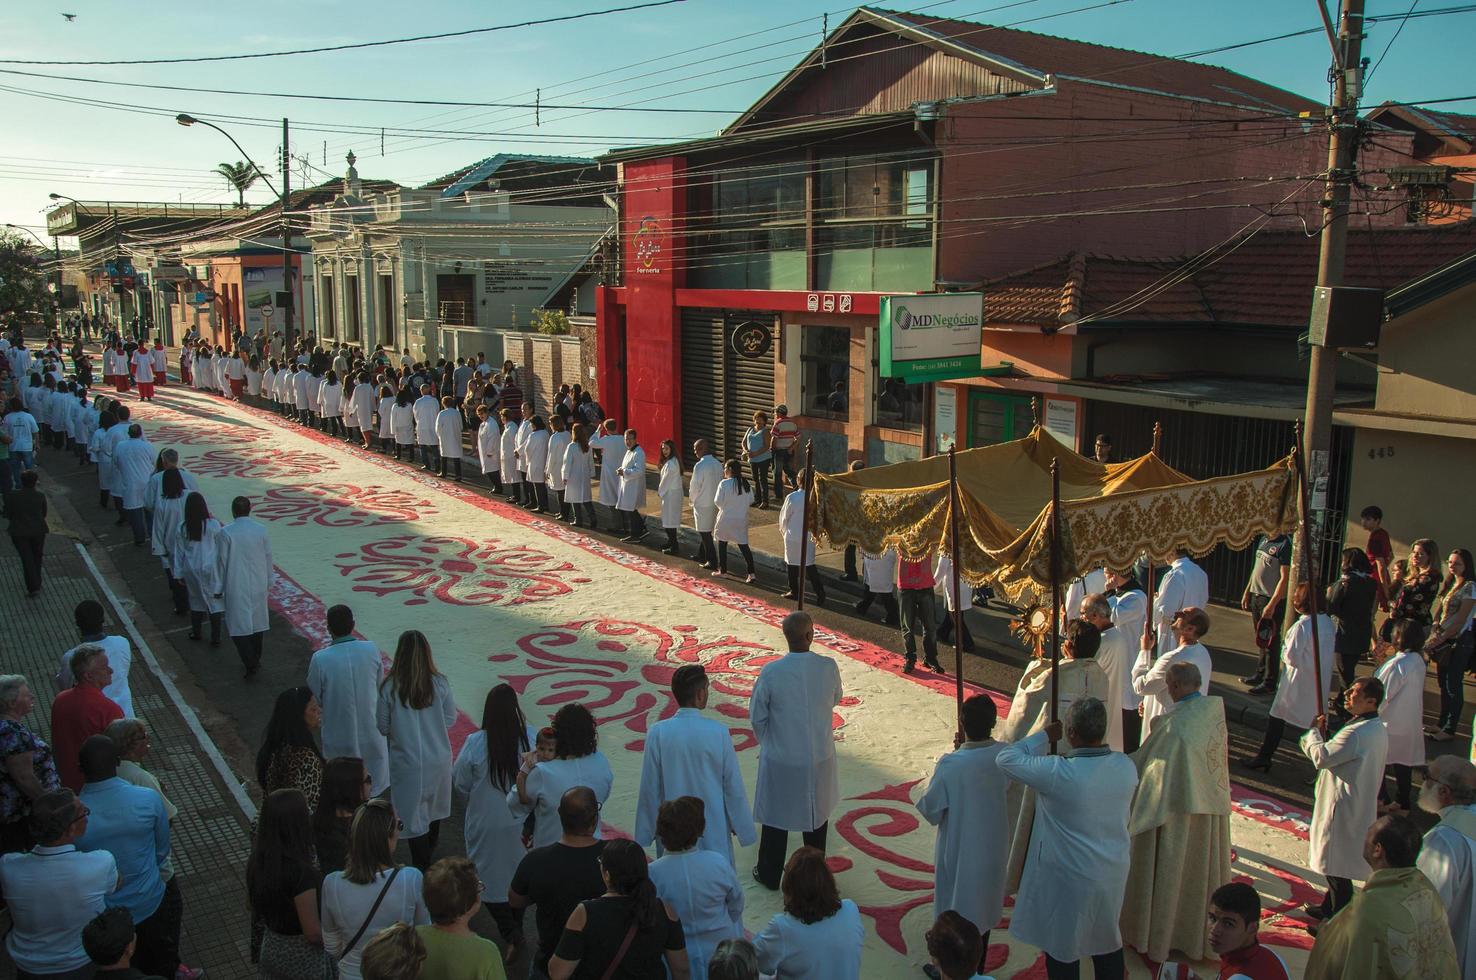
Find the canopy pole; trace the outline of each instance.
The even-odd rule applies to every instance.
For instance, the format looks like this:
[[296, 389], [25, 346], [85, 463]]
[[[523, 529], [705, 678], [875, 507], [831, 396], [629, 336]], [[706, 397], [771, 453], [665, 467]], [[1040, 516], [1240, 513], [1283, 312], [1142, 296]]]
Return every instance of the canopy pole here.
[[813, 441], [806, 441], [801, 535], [797, 591], [797, 609], [804, 610], [806, 579], [808, 538], [810, 523], [810, 505], [812, 493], [813, 471]]
[[[1146, 595], [1145, 637], [1148, 629], [1153, 629], [1156, 640], [1157, 625], [1153, 620], [1153, 604], [1155, 593], [1155, 568], [1153, 560], [1149, 557], [1146, 564], [1146, 575], [1147, 581], [1143, 583]], [[1155, 421], [1152, 430], [1152, 452], [1156, 457], [1160, 452], [1163, 428], [1160, 421]], [[1141, 637], [1139, 641], [1141, 647], [1144, 641]], [[1157, 651], [1154, 649], [1155, 656]]]
[[[1296, 443], [1292, 451], [1297, 478], [1299, 495], [1299, 530], [1302, 537], [1300, 551], [1303, 557], [1303, 581], [1308, 585], [1308, 613], [1311, 625], [1311, 638], [1314, 657], [1314, 674], [1319, 701], [1317, 715], [1325, 715], [1327, 709], [1323, 695], [1323, 677], [1318, 624], [1319, 606], [1319, 590], [1311, 548], [1314, 539], [1310, 527], [1309, 493], [1307, 473], [1303, 453], [1303, 429], [1299, 419], [1294, 426]], [[1322, 733], [1327, 734], [1323, 725]]]
[[951, 444], [948, 449], [950, 493], [950, 549], [952, 568], [951, 582], [946, 584], [951, 593], [955, 660], [955, 687], [957, 714], [957, 724], [956, 739], [960, 744], [964, 738], [962, 715], [964, 696], [963, 652], [962, 639], [964, 635], [963, 614], [960, 597], [960, 537], [959, 528], [961, 516], [960, 499], [958, 491], [955, 449]]
[[[1050, 534], [1050, 567], [1052, 598], [1052, 610], [1059, 610], [1061, 605], [1060, 574], [1060, 479], [1057, 459], [1053, 459], [1051, 465], [1052, 488]], [[1052, 724], [1058, 722], [1058, 678], [1060, 658], [1061, 625], [1059, 615], [1052, 615], [1052, 633], [1049, 719]], [[1050, 745], [1050, 754], [1056, 754], [1058, 750], [1056, 741], [1052, 739]]]
[[1152, 453], [1156, 456], [1160, 454], [1162, 435], [1162, 427], [1161, 422], [1155, 421], [1153, 425], [1152, 434]]

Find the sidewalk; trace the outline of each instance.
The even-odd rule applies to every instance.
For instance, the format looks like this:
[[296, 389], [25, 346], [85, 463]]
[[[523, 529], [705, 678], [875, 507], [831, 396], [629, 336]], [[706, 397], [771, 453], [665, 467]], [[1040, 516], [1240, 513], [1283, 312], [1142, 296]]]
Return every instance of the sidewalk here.
[[[185, 963], [206, 969], [209, 980], [252, 977], [255, 973], [247, 957], [248, 921], [244, 876], [249, 845], [249, 814], [222, 776], [218, 753], [205, 737], [197, 719], [163, 670], [97, 566], [112, 567], [104, 554], [94, 560], [68, 529], [83, 526], [59, 487], [44, 488], [52, 504], [53, 533], [48, 536], [43, 590], [37, 601], [24, 598], [18, 556], [8, 543], [0, 551], [0, 617], [7, 623], [4, 671], [25, 674], [38, 701], [28, 723], [44, 738], [50, 739], [49, 712], [56, 692], [51, 679], [62, 653], [77, 643], [72, 609], [85, 598], [100, 601], [109, 612], [108, 631], [127, 634], [132, 642], [134, 659], [129, 674], [136, 714], [148, 724], [153, 749], [145, 764], [160, 780], [179, 812], [172, 828], [174, 863], [185, 903], [180, 952]], [[13, 964], [0, 951], [0, 977], [14, 976]]]

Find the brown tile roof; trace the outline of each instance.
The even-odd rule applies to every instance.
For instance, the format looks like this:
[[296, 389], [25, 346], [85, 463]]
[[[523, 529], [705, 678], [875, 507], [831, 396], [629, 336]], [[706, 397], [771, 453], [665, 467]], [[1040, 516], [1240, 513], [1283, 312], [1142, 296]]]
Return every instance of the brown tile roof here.
[[[1176, 276], [1190, 259], [1135, 259], [1079, 253], [984, 284], [986, 322], [1046, 326], [1063, 325], [1075, 317], [1101, 315], [1097, 322], [1241, 324], [1300, 327], [1308, 321], [1318, 265], [1319, 241], [1296, 231], [1264, 231], [1229, 254], [1186, 275]], [[1447, 225], [1352, 231], [1349, 236], [1345, 280], [1348, 285], [1393, 289], [1476, 252], [1476, 220]]]
[[1142, 88], [1199, 99], [1297, 112], [1305, 110], [1320, 111], [1320, 103], [1220, 67], [1154, 54], [1032, 32], [872, 7], [865, 9], [921, 27], [988, 54], [1011, 61], [1038, 72]]

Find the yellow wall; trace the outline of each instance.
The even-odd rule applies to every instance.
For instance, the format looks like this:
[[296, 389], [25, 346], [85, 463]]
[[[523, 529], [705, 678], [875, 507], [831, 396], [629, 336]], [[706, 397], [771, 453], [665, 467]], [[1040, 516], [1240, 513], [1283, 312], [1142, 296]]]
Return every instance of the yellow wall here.
[[[1476, 419], [1476, 333], [1471, 330], [1472, 311], [1476, 306], [1476, 286], [1466, 286], [1384, 325], [1379, 352], [1376, 410], [1466, 420]], [[1460, 448], [1468, 455], [1474, 447], [1468, 445]]]
[[1368, 538], [1357, 521], [1360, 510], [1371, 504], [1383, 508], [1384, 526], [1391, 536], [1396, 557], [1406, 557], [1412, 540], [1420, 537], [1432, 537], [1442, 550], [1439, 563], [1443, 573], [1445, 555], [1458, 546], [1476, 551], [1476, 507], [1472, 503], [1472, 488], [1476, 486], [1476, 442], [1465, 440], [1361, 428], [1355, 435], [1346, 538], [1348, 546], [1363, 546]]

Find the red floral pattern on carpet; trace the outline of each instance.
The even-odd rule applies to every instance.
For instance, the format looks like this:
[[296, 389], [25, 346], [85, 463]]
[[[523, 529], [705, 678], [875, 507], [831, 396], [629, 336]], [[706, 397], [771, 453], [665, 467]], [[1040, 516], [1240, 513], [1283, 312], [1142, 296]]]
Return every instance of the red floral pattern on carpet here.
[[233, 477], [249, 479], [268, 479], [300, 474], [316, 474], [338, 469], [339, 463], [326, 455], [297, 450], [276, 450], [264, 449], [220, 449], [210, 450], [197, 457], [186, 458], [182, 463], [185, 469], [197, 476], [220, 477]]
[[375, 526], [416, 521], [437, 516], [439, 511], [435, 504], [416, 493], [386, 488], [381, 486], [361, 487], [345, 484], [314, 484], [277, 487], [253, 499], [252, 516], [262, 520], [278, 521], [297, 528], [311, 523], [334, 528]]
[[590, 578], [575, 575], [576, 566], [528, 546], [493, 540], [477, 541], [463, 537], [404, 535], [373, 541], [352, 552], [337, 555], [339, 572], [354, 583], [351, 590], [382, 596], [401, 596], [405, 606], [420, 605], [435, 600], [455, 605], [520, 605], [545, 601], [573, 592], [573, 585], [590, 583]]

